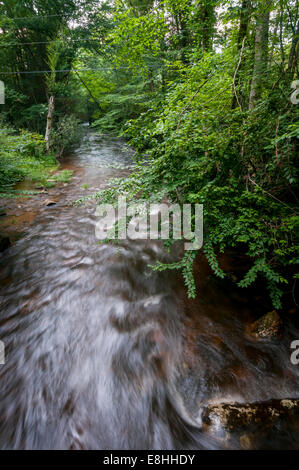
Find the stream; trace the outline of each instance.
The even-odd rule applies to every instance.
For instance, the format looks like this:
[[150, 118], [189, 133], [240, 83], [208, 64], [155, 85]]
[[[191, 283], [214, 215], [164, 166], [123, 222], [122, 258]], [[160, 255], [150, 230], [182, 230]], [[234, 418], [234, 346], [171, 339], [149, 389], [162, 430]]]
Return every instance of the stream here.
[[108, 186], [109, 179], [129, 175], [132, 153], [120, 139], [102, 138], [88, 130], [78, 149], [64, 160], [64, 168], [76, 168], [75, 176], [70, 183], [53, 189], [56, 205], [40, 207], [37, 215], [27, 231], [0, 259], [0, 338], [5, 344], [5, 364], [0, 366], [0, 449], [216, 449], [221, 447], [214, 438], [201, 431], [201, 406], [220, 401], [254, 401], [298, 396], [299, 367], [290, 363], [290, 342], [299, 337], [293, 326], [286, 322], [283, 340], [279, 342], [255, 342], [243, 336], [244, 324], [249, 314], [246, 302], [236, 308], [233, 301], [217, 288], [206, 271], [202, 271], [202, 288], [198, 299], [188, 303], [179, 275], [175, 272], [154, 272], [148, 265], [159, 259], [171, 261], [175, 255], [166, 253], [159, 241], [126, 241], [119, 245], [99, 244], [95, 236], [95, 209], [93, 201], [78, 207], [69, 203]]

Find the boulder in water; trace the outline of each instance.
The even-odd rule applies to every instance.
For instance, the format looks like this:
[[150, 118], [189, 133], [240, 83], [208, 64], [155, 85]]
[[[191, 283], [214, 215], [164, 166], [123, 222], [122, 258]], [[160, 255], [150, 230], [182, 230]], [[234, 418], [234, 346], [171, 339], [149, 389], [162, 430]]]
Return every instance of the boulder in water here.
[[43, 203], [43, 205], [47, 206], [51, 206], [56, 205], [56, 202], [55, 201], [50, 199], [46, 199]]
[[285, 449], [299, 449], [298, 435], [299, 429], [299, 399], [284, 399], [282, 400], [272, 400], [264, 402], [246, 403], [222, 403], [205, 407], [202, 414], [203, 431], [207, 432], [219, 441], [224, 447], [240, 449], [272, 449], [276, 448]]
[[269, 312], [250, 325], [247, 330], [250, 335], [256, 337], [256, 338], [269, 339], [275, 338], [278, 339], [282, 336], [282, 321], [276, 310]]

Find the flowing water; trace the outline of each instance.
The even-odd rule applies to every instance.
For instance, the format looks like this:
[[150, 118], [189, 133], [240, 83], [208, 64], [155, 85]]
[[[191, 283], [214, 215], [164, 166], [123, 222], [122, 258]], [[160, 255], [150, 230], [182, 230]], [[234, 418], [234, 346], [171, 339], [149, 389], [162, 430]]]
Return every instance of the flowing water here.
[[[237, 399], [241, 401], [298, 396], [298, 367], [291, 365], [288, 346], [296, 333], [287, 324], [283, 342], [256, 344], [243, 336], [242, 323], [223, 294], [216, 299], [215, 288], [207, 275], [204, 285], [207, 293], [189, 305], [182, 292], [181, 281], [173, 272], [156, 273], [147, 266], [159, 259], [172, 259], [156, 241], [125, 241], [121, 246], [99, 245], [95, 237], [95, 212], [93, 203], [78, 207], [70, 206], [70, 202], [97, 189], [106, 187], [110, 178], [128, 174], [132, 153], [123, 149], [123, 142], [116, 139], [102, 139], [88, 132], [77, 152], [66, 160], [66, 166], [76, 168], [76, 176], [69, 185], [55, 188], [57, 204], [49, 207], [43, 206], [26, 234], [2, 255], [0, 268], [1, 294], [0, 339], [5, 343], [6, 363], [0, 366], [0, 449], [160, 449], [217, 448], [217, 443], [200, 431], [200, 410], [202, 405], [210, 402]], [[89, 190], [82, 190], [82, 184], [89, 184]]]

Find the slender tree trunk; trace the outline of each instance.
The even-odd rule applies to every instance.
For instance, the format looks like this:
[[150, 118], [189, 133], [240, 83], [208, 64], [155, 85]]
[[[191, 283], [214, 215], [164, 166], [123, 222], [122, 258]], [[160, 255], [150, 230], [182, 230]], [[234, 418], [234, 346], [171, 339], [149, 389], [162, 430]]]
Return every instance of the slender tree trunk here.
[[240, 23], [237, 42], [238, 44], [238, 48], [240, 51], [243, 41], [244, 37], [246, 36], [251, 15], [251, 6], [252, 8], [251, 0], [242, 0], [241, 8]]
[[263, 79], [263, 75], [267, 68], [268, 48], [268, 42], [269, 20], [270, 13], [267, 5], [265, 5], [266, 10], [260, 13], [256, 21], [255, 40], [255, 48], [254, 63], [252, 79], [250, 92], [249, 103], [249, 109], [254, 109], [256, 102], [260, 99], [261, 95]]
[[271, 51], [269, 57], [269, 65], [271, 66], [274, 54], [275, 45], [276, 37], [277, 39], [278, 28], [280, 19], [280, 15], [278, 12], [276, 17], [275, 24], [275, 25], [273, 33], [273, 37]]
[[180, 40], [181, 46], [181, 59], [183, 63], [187, 64], [188, 62], [185, 55], [185, 50], [189, 43], [189, 33], [186, 20], [184, 16], [179, 14], [179, 22], [180, 28], [181, 42]]
[[288, 61], [288, 63], [287, 72], [289, 76], [290, 77], [287, 77], [292, 79], [296, 69], [296, 65], [298, 68], [299, 50], [299, 22], [298, 20], [297, 24], [293, 38], [289, 56]]
[[48, 113], [47, 118], [46, 131], [45, 135], [45, 139], [47, 151], [49, 151], [50, 143], [50, 136], [52, 125], [53, 116], [54, 112], [54, 96], [51, 96], [49, 99]]
[[152, 70], [149, 69], [148, 72], [148, 77], [150, 91], [153, 92], [151, 93], [155, 92], [155, 88], [153, 76]]
[[279, 29], [279, 40], [280, 44], [281, 60], [282, 67], [284, 70], [285, 58], [285, 54], [283, 42], [283, 27], [284, 9], [284, 5], [282, 0], [280, 0], [280, 10]]
[[212, 49], [214, 30], [214, 21], [215, 23], [214, 14], [214, 5], [210, 6], [209, 2], [205, 2], [206, 4], [207, 5], [203, 6], [202, 13], [202, 20], [203, 24], [202, 35], [202, 50], [206, 52], [210, 51]]
[[213, 43], [214, 31], [214, 27], [216, 20], [215, 12], [216, 4], [216, 0], [203, 0], [196, 2], [196, 7], [194, 11], [194, 19], [197, 23], [196, 28], [196, 36], [198, 44], [201, 48], [203, 52], [207, 52], [211, 51]]
[[[243, 45], [244, 47], [244, 38], [246, 37], [251, 16], [251, 0], [242, 0], [241, 9], [240, 22], [237, 41], [237, 47], [240, 54]], [[237, 89], [240, 81], [239, 77], [242, 66], [242, 62], [240, 62], [235, 78], [235, 85]], [[236, 96], [235, 89], [233, 89], [233, 95], [232, 99], [231, 108], [232, 109], [236, 108], [238, 104], [238, 101]], [[242, 106], [245, 100], [241, 90], [239, 92], [239, 101]]]

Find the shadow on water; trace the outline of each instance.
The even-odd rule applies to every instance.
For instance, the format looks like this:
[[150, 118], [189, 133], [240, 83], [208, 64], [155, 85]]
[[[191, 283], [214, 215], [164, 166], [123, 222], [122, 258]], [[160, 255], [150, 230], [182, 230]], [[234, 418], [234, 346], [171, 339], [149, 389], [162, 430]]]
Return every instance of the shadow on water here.
[[[131, 152], [122, 150], [123, 144], [119, 139], [102, 139], [89, 132], [79, 149], [64, 164], [80, 168], [78, 175], [68, 186], [57, 189], [57, 205], [43, 208], [24, 237], [0, 257], [1, 298], [0, 337], [5, 343], [6, 363], [0, 367], [0, 448], [5, 449], [174, 449], [218, 448], [217, 442], [200, 431], [200, 406], [219, 399], [257, 400], [296, 394], [298, 370], [290, 365], [287, 344], [293, 333], [288, 333], [285, 345], [252, 344], [244, 339], [241, 322], [223, 293], [216, 299], [216, 291], [206, 281], [206, 294], [194, 303], [187, 302], [176, 273], [155, 273], [147, 266], [159, 259], [171, 259], [158, 242], [125, 241], [120, 247], [96, 244], [94, 204], [78, 207], [68, 206], [69, 202], [100, 188], [106, 187], [111, 177], [124, 176], [129, 172]], [[88, 191], [81, 190], [82, 184], [89, 184]]]

